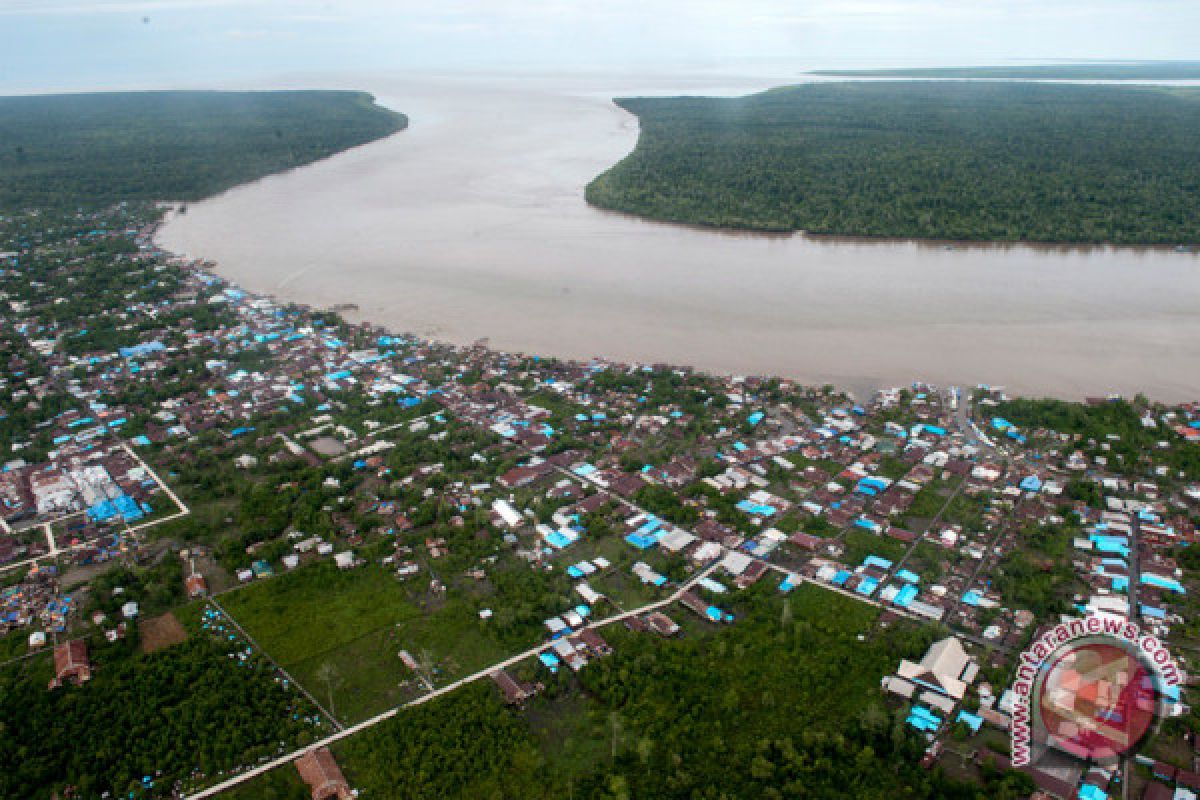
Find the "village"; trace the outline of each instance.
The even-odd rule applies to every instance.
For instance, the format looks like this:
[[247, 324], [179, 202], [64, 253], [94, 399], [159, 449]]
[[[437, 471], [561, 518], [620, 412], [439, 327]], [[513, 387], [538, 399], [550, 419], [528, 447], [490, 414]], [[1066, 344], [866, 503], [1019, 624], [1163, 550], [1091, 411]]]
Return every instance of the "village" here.
[[[668, 640], [737, 627], [743, 596], [820, 591], [871, 608], [874, 632], [902, 626], [931, 631], [935, 643], [879, 679], [880, 694], [925, 744], [925, 764], [971, 779], [986, 765], [1007, 766], [1014, 660], [1028, 643], [1064, 618], [1088, 614], [1134, 621], [1169, 645], [1185, 671], [1200, 654], [1195, 546], [1200, 515], [1200, 404], [1167, 407], [1113, 397], [1089, 398], [1073, 430], [1057, 430], [1039, 406], [992, 387], [904, 385], [861, 398], [781, 379], [709, 375], [673, 366], [564, 361], [434, 342], [248, 293], [221, 280], [205, 265], [158, 250], [151, 226], [126, 227], [119, 215], [79, 220], [79, 230], [13, 236], [0, 247], [0, 344], [6, 452], [0, 458], [0, 650], [6, 665], [53, 657], [53, 692], [87, 683], [100, 668], [91, 653], [134, 632], [153, 650], [196, 635], [226, 643], [230, 664], [263, 664], [312, 736], [212, 774], [195, 773], [163, 785], [147, 774], [142, 796], [210, 797], [291, 763], [316, 798], [354, 796], [329, 746], [470, 682], [490, 681], [506, 704], [521, 708], [546, 687], [613, 655], [616, 629]], [[1185, 689], [1173, 691], [1162, 731], [1121, 770], [1105, 769], [1062, 754], [1024, 770], [1044, 798], [1195, 797], [1200, 793], [1200, 723]], [[115, 268], [123, 275], [84, 295], [71, 288]], [[108, 585], [120, 569], [150, 578]]]

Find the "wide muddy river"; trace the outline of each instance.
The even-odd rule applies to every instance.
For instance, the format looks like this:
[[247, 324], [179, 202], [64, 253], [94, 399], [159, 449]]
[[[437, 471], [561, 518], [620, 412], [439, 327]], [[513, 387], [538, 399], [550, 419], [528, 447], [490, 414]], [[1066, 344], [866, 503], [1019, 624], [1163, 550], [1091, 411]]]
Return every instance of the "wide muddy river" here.
[[860, 395], [874, 388], [912, 382], [1003, 385], [1017, 392], [1075, 398], [1114, 391], [1172, 401], [1200, 398], [1200, 256], [1166, 249], [1056, 248], [855, 241], [724, 233], [645, 221], [590, 208], [583, 200], [584, 185], [634, 147], [638, 122], [610, 102], [612, 95], [730, 93], [762, 89], [770, 82], [671, 80], [426, 77], [398, 80], [372, 78], [351, 84], [374, 92], [382, 103], [410, 115], [410, 129], [313, 165], [228, 191], [168, 220], [159, 239], [168, 250], [216, 261], [218, 273], [251, 290], [314, 306], [358, 305], [348, 316], [459, 344], [486, 338], [496, 348], [557, 356], [682, 364], [733, 374], [774, 374], [847, 388]]

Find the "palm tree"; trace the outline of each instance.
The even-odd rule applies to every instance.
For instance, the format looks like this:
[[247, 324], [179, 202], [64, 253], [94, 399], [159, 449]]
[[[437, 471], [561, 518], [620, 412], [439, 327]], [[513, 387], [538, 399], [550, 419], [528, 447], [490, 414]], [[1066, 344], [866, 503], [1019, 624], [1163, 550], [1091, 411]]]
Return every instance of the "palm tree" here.
[[330, 715], [334, 717], [336, 723], [336, 710], [334, 700], [334, 687], [341, 685], [341, 676], [335, 665], [331, 662], [326, 661], [321, 664], [316, 673], [316, 677], [325, 685], [327, 693], [327, 700]]

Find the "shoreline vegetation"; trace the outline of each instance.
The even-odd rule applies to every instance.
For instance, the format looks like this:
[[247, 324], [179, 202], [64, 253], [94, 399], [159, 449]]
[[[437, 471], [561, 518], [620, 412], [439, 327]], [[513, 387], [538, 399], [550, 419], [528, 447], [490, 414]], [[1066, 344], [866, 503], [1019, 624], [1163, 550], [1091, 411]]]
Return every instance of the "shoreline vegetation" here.
[[314, 162], [406, 129], [406, 116], [379, 106], [366, 91], [157, 91], [0, 97], [0, 209], [79, 207], [99, 208], [121, 202], [196, 201], [261, 178]]
[[1107, 62], [1004, 66], [868, 69], [864, 70], [814, 70], [807, 74], [823, 77], [955, 79], [996, 80], [1067, 80], [1090, 81], [1155, 81], [1200, 80], [1200, 61], [1140, 61], [1136, 62]]
[[[609, 626], [615, 651], [572, 679], [567, 671], [531, 673], [546, 683], [524, 712], [508, 711], [485, 681], [464, 687], [333, 746], [350, 779], [371, 797], [447, 798], [496, 796], [622, 798], [713, 797], [716, 785], [735, 796], [893, 797], [1010, 800], [1030, 793], [1031, 781], [983, 758], [977, 786], [918, 763], [928, 744], [905, 726], [907, 707], [886, 705], [879, 681], [903, 658], [917, 658], [944, 630], [896, 619], [882, 624], [879, 611], [846, 596], [803, 584], [785, 598], [765, 581], [727, 600], [738, 624], [726, 629], [687, 619], [685, 637], [660, 640]], [[11, 735], [0, 741], [0, 793], [31, 797], [70, 780], [81, 795], [156, 796], [259, 764], [321, 735], [314, 708], [292, 695], [266, 665], [246, 642], [222, 628], [203, 634], [201, 605], [184, 605], [183, 561], [171, 559], [142, 573], [114, 572], [93, 582], [95, 607], [113, 616], [131, 596], [143, 600], [145, 611], [174, 608], [192, 630], [192, 639], [156, 653], [141, 653], [136, 626], [127, 639], [94, 648], [96, 678], [75, 690], [46, 692], [49, 654], [0, 672], [0, 708], [11, 708], [6, 727], [39, 732], [30, 743]], [[411, 428], [412, 414], [439, 408], [427, 399], [444, 379], [469, 386], [483, 377], [473, 364], [457, 375], [432, 365], [420, 373], [431, 389], [425, 403], [392, 412], [412, 437], [390, 451], [373, 483], [356, 465], [264, 458], [262, 466], [237, 467], [235, 459], [260, 451], [253, 438], [287, 434], [322, 407], [311, 397], [296, 411], [248, 417], [263, 429], [238, 441], [232, 418], [169, 460], [164, 471], [188, 496], [197, 516], [167, 530], [164, 540], [201, 544], [229, 566], [276, 562], [296, 547], [282, 532], [303, 530], [348, 545], [365, 529], [378, 537], [352, 543], [367, 562], [424, 543], [448, 581], [478, 582], [470, 573], [489, 551], [476, 531], [490, 518], [486, 505], [455, 520], [440, 490], [475, 483], [484, 470], [466, 453], [481, 454], [494, 475], [526, 459], [503, 452], [485, 428]], [[381, 568], [373, 585], [328, 563], [258, 583], [227, 599], [234, 620], [264, 619], [273, 657], [313, 665], [311, 683], [350, 681], [320, 660], [335, 633], [340, 654], [375, 632], [389, 631], [446, 602], [414, 589], [415, 605]], [[214, 295], [236, 289], [224, 282], [207, 294], [192, 292], [196, 310], [167, 312], [151, 321], [73, 333], [63, 348], [69, 355], [120, 350], [162, 326], [176, 344], [180, 327], [252, 335]], [[69, 227], [51, 227], [37, 236], [74, 241], [87, 303], [52, 313], [97, 318], [106, 301], [124, 309], [117, 281], [140, 253], [133, 238], [95, 242]], [[490, 626], [511, 625], [508, 646], [562, 601], [562, 593], [543, 569], [511, 575], [497, 568], [468, 603], [505, 599], [515, 610], [507, 623], [503, 608]], [[1022, 425], [1052, 424], [1102, 440], [1116, 423], [1123, 443], [1112, 456], [1157, 439], [1131, 410], [1114, 408], [1098, 419], [1067, 404], [1004, 407]], [[592, 379], [597, 392], [640, 392], [656, 408], [725, 408], [724, 396], [672, 379], [639, 375]], [[113, 406], [154, 409], [157, 393], [124, 394], [141, 383], [202, 394], [203, 385], [175, 369], [190, 362], [198, 374], [210, 352], [199, 351], [155, 374], [158, 380], [132, 379]], [[305, 797], [294, 769], [277, 769], [229, 797]], [[140, 230], [162, 208], [141, 197], [110, 220], [95, 219], [80, 230]], [[181, 293], [181, 269], [150, 261], [136, 269], [163, 270], [164, 282], [146, 283], [135, 298], [139, 309]], [[342, 353], [371, 341], [367, 331], [351, 334], [332, 312], [314, 329], [343, 338], [329, 352]], [[229, 358], [238, 369], [274, 371], [266, 340]], [[391, 507], [410, 508], [412, 535], [383, 532], [383, 498]], [[337, 420], [380, 418], [377, 407], [340, 395]], [[42, 256], [27, 274], [67, 281], [58, 262]], [[555, 426], [581, 407], [545, 392]], [[433, 462], [424, 482], [384, 487], [384, 474], [412, 475]], [[465, 604], [456, 619], [465, 633], [482, 624]], [[617, 533], [599, 514], [592, 528], [596, 538]], [[428, 535], [451, 539], [447, 552], [434, 556]], [[390, 605], [379, 604], [379, 582], [395, 590]], [[317, 606], [337, 630], [312, 626]], [[392, 659], [399, 642], [381, 637], [379, 649]], [[369, 681], [392, 682], [394, 671], [368, 674]], [[359, 508], [337, 495], [374, 498]], [[599, 440], [578, 447], [608, 451], [602, 431]], [[136, 418], [123, 435], [147, 423]]]
[[1200, 201], [1200, 90], [1175, 88], [944, 82], [844, 82], [783, 87], [739, 98], [619, 98], [616, 104], [638, 117], [642, 132], [632, 153], [588, 184], [585, 199], [594, 206], [661, 221], [735, 230], [865, 238], [1004, 243], [1189, 246], [1200, 242], [1200, 222], [1190, 212]]

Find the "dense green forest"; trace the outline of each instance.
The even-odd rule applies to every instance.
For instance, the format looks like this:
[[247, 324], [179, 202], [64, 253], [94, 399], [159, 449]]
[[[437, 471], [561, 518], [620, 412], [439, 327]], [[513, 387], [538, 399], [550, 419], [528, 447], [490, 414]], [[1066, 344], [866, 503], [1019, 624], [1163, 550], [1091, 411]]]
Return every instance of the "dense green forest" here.
[[[1016, 798], [1032, 789], [1022, 775], [989, 773], [983, 786], [959, 784], [917, 766], [924, 745], [904, 723], [904, 709], [887, 704], [877, 685], [902, 657], [921, 654], [934, 635], [931, 628], [876, 629], [874, 609], [813, 587], [802, 587], [785, 600], [765, 584], [732, 601], [738, 620], [731, 629], [690, 632], [684, 639], [668, 641], [612, 628], [605, 630], [617, 653], [588, 665], [577, 677], [539, 673], [548, 690], [524, 712], [505, 710], [491, 684], [478, 684], [402, 714], [337, 746], [349, 782], [376, 798], [578, 798], [655, 800], [665, 798]], [[281, 785], [271, 796], [288, 797]]]
[[9, 97], [0, 98], [0, 208], [81, 206], [92, 207], [127, 201], [196, 200], [278, 171], [300, 166], [388, 135], [407, 126], [406, 117], [375, 105], [371, 96], [361, 92], [329, 91], [205, 92], [169, 91]]
[[[303, 719], [310, 711], [295, 693], [283, 690], [259, 661], [248, 667], [228, 658], [226, 649], [210, 639], [194, 636], [188, 642], [148, 655], [136, 654], [136, 639], [93, 652], [94, 677], [86, 684], [46, 690], [52, 673], [45, 658], [0, 670], [0, 798], [42, 798], [73, 784], [81, 797], [167, 795], [170, 784], [198, 773], [212, 775], [278, 752], [282, 742], [288, 749], [312, 740], [315, 728]], [[142, 785], [147, 776], [155, 786]]]
[[1069, 80], [1200, 80], [1200, 61], [1140, 61], [1136, 62], [1110, 62], [1004, 66], [875, 69], [871, 70], [819, 70], [809, 73], [814, 75], [840, 77], [946, 79], [1022, 79], [1033, 80], [1046, 79]]
[[617, 101], [640, 118], [641, 135], [633, 153], [589, 184], [586, 198], [595, 205], [671, 221], [747, 229], [872, 236], [975, 240], [1186, 244], [1200, 241], [1200, 108], [1200, 90], [1000, 83], [928, 82], [848, 82], [787, 87], [741, 98], [642, 98]]

